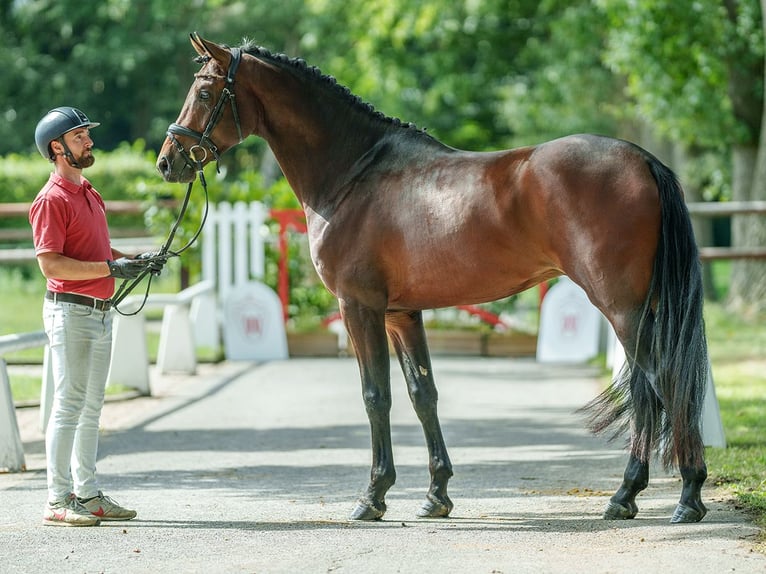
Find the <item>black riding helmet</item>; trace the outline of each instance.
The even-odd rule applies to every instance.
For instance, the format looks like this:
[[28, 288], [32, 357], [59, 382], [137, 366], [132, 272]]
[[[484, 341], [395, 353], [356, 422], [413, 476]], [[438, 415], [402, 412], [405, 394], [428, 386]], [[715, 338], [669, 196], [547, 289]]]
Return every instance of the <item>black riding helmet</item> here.
[[[93, 128], [99, 126], [100, 123], [90, 121], [86, 115], [81, 111], [75, 108], [66, 106], [56, 108], [48, 112], [38, 123], [35, 130], [35, 140], [37, 148], [43, 157], [51, 161], [55, 161], [55, 156], [50, 147], [51, 142], [59, 139], [66, 133], [75, 129], [83, 127]], [[66, 152], [69, 153], [68, 147], [64, 144]]]

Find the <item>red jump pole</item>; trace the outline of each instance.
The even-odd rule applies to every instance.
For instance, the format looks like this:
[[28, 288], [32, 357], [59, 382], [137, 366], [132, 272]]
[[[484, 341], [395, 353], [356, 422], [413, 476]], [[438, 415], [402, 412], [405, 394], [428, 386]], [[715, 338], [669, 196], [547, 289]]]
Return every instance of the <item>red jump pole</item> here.
[[278, 245], [279, 249], [278, 276], [278, 294], [282, 305], [284, 322], [287, 322], [289, 316], [288, 312], [289, 296], [289, 256], [287, 232], [290, 227], [300, 233], [306, 233], [307, 229], [304, 212], [300, 209], [272, 209], [270, 212], [271, 217], [279, 223]]

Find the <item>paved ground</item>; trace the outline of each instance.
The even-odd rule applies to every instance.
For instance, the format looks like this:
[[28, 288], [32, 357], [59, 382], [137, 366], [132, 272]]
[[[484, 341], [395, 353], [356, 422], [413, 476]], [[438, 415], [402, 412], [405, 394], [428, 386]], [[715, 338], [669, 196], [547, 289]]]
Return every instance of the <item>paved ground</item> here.
[[619, 483], [626, 459], [619, 447], [588, 436], [574, 411], [595, 395], [599, 386], [592, 369], [540, 366], [529, 360], [437, 358], [433, 364], [440, 392], [440, 413], [455, 472], [449, 490], [456, 507], [450, 520], [419, 520], [414, 517], [428, 487], [427, 458], [421, 431], [407, 399], [401, 375], [394, 369], [393, 433], [398, 480], [387, 496], [388, 512], [381, 522], [363, 523], [346, 520], [369, 475], [369, 431], [360, 395], [357, 366], [352, 359], [296, 359], [259, 365], [227, 363], [203, 367], [196, 377], [153, 377], [153, 397], [107, 403], [104, 413], [99, 468], [103, 488], [118, 500], [140, 511], [137, 520], [91, 528], [53, 528], [40, 525], [45, 496], [44, 458], [37, 409], [18, 409], [28, 472], [0, 475], [0, 572], [117, 573], [506, 573], [766, 573], [766, 556], [751, 550], [757, 530], [712, 486], [704, 491], [710, 514], [698, 525], [672, 525], [668, 522], [679, 495], [679, 479], [655, 470], [648, 490], [638, 499], [642, 511], [634, 521], [606, 522], [599, 518], [608, 498]]

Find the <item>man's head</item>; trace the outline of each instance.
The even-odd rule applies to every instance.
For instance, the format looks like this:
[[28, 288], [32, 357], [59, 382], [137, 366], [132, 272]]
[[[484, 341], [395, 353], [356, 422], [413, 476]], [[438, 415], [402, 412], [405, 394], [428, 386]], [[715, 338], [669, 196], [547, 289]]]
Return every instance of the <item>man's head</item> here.
[[57, 156], [63, 156], [72, 167], [81, 169], [93, 165], [94, 159], [91, 150], [93, 143], [89, 135], [90, 128], [97, 127], [99, 123], [91, 122], [83, 112], [73, 107], [59, 107], [50, 111], [38, 122], [35, 132], [35, 141], [38, 149], [43, 157], [53, 162]]

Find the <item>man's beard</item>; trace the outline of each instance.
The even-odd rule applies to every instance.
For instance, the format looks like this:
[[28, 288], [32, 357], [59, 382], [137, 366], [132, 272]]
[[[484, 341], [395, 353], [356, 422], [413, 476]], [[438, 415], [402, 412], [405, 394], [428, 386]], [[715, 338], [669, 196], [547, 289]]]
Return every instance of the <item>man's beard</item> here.
[[95, 161], [95, 157], [92, 153], [84, 152], [77, 160], [78, 165], [82, 169], [87, 168], [93, 165]]

